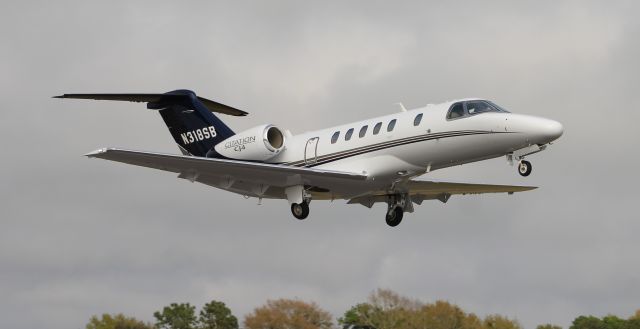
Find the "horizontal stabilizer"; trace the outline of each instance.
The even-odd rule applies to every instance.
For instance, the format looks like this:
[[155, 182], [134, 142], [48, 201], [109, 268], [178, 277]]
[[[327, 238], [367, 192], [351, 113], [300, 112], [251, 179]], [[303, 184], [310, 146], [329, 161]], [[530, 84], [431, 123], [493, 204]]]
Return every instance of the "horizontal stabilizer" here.
[[[175, 98], [186, 97], [189, 95], [183, 94], [172, 94], [150, 93], [130, 93], [118, 94], [106, 93], [108, 94], [99, 93], [97, 94], [65, 94], [58, 96], [54, 96], [53, 98], [89, 99], [94, 100], [126, 101], [133, 102], [160, 103]], [[246, 116], [248, 113], [238, 109], [198, 96], [195, 97], [210, 111], [235, 116]]]

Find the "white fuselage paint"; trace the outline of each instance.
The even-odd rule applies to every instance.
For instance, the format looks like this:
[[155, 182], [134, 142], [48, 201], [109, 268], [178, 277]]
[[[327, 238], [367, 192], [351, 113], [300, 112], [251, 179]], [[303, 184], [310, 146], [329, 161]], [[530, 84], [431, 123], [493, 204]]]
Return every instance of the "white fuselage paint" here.
[[[391, 187], [396, 181], [421, 175], [429, 171], [503, 156], [531, 145], [545, 145], [558, 138], [562, 133], [562, 125], [555, 121], [532, 116], [501, 112], [489, 112], [448, 120], [446, 114], [453, 103], [466, 100], [459, 100], [392, 114], [320, 130], [289, 136], [286, 142], [285, 150], [267, 162], [279, 163], [366, 174], [369, 178], [360, 186], [340, 186], [335, 188], [342, 194], [354, 195], [361, 191], [367, 191], [373, 187], [382, 188]], [[379, 121], [383, 124], [378, 134], [373, 134], [374, 127]], [[341, 133], [335, 144], [331, 142], [332, 137], [337, 130]], [[387, 131], [388, 123], [393, 120], [397, 120], [392, 131]], [[345, 140], [346, 131], [353, 128], [353, 133], [350, 140]], [[364, 125], [369, 126], [364, 136], [360, 138], [360, 130]], [[415, 117], [422, 113], [422, 119], [418, 125], [414, 125]]]
[[[397, 183], [439, 169], [503, 156], [536, 145], [546, 145], [559, 137], [563, 131], [562, 125], [555, 121], [538, 117], [504, 112], [489, 112], [447, 120], [447, 114], [452, 104], [477, 98], [453, 101], [424, 107], [287, 137], [284, 150], [265, 162], [310, 167], [363, 174], [368, 176], [367, 180], [357, 183], [338, 182], [330, 187], [330, 194], [315, 193], [314, 198], [319, 199], [348, 198], [378, 190], [392, 191]], [[236, 180], [232, 186], [221, 184], [220, 188], [245, 195], [272, 198], [285, 198], [283, 188], [269, 188], [266, 193], [256, 193], [256, 184]], [[341, 133], [335, 144], [330, 141], [336, 130]], [[377, 134], [373, 134], [374, 127], [379, 121], [383, 125]], [[397, 120], [392, 131], [386, 131], [391, 120]], [[364, 136], [360, 138], [360, 130], [364, 125], [369, 126]], [[354, 129], [349, 141], [344, 139], [348, 129]], [[415, 117], [421, 113], [423, 117], [418, 125], [414, 125]], [[259, 184], [261, 191], [265, 187]]]

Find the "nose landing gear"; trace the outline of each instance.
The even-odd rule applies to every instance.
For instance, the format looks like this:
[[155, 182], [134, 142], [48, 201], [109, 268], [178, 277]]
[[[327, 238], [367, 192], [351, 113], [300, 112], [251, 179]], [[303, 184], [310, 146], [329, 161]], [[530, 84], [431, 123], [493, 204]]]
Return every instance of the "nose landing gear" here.
[[515, 161], [518, 161], [517, 166], [518, 173], [522, 176], [526, 177], [530, 175], [532, 170], [532, 166], [530, 162], [524, 160], [525, 156], [540, 152], [545, 149], [546, 149], [547, 145], [542, 145], [534, 144], [527, 147], [517, 150], [506, 155], [507, 160], [510, 165], [513, 165]]
[[525, 160], [521, 160], [518, 165], [518, 171], [521, 176], [525, 177], [529, 176], [532, 170], [532, 166], [530, 162]]

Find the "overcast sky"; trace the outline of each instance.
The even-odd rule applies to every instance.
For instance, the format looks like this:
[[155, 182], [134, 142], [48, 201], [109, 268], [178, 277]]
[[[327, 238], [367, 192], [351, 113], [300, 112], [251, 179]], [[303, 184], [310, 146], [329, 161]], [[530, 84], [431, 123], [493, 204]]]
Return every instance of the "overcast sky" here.
[[[174, 301], [200, 305], [212, 299], [224, 301], [240, 317], [270, 298], [296, 298], [316, 302], [337, 316], [380, 286], [428, 302], [443, 298], [479, 315], [498, 313], [519, 319], [527, 329], [549, 322], [567, 327], [575, 316], [616, 314], [627, 317], [640, 307], [640, 219], [638, 215], [638, 151], [640, 111], [640, 24], [636, 19], [640, 6], [637, 1], [532, 1], [526, 4], [511, 1], [448, 3], [368, 1], [332, 2], [270, 1], [243, 2], [109, 1], [0, 1], [0, 201], [0, 328], [82, 328], [92, 314], [120, 312], [150, 321], [153, 312]], [[163, 92], [180, 88], [191, 88], [200, 95], [243, 109], [251, 114], [241, 118], [221, 117], [236, 131], [271, 122], [297, 133], [397, 111], [393, 104], [402, 101], [408, 109], [462, 97], [487, 97], [513, 112], [549, 117], [565, 124], [565, 135], [546, 151], [530, 157], [534, 167], [531, 177], [523, 178], [503, 158], [435, 172], [422, 179], [536, 185], [542, 188], [523, 194], [453, 197], [446, 205], [427, 201], [393, 230], [384, 223], [384, 204], [370, 209], [354, 204], [313, 202], [308, 220], [298, 221], [292, 218], [286, 201], [257, 201], [175, 178], [173, 174], [82, 157], [84, 153], [106, 146], [179, 153], [160, 117], [140, 104], [50, 99], [54, 95], [72, 92]]]

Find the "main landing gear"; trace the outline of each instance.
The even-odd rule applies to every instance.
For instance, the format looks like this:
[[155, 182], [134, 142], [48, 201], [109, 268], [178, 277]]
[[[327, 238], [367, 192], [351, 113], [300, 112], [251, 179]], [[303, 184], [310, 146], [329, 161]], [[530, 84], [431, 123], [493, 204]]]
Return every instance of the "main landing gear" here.
[[530, 162], [525, 160], [521, 160], [518, 165], [518, 172], [521, 176], [525, 177], [529, 176], [532, 170], [532, 166]]
[[394, 227], [400, 224], [403, 218], [405, 210], [409, 212], [413, 212], [412, 202], [408, 194], [392, 194], [394, 195], [389, 195], [387, 201], [388, 207], [385, 218], [387, 225]]
[[401, 222], [403, 217], [404, 211], [401, 207], [397, 206], [392, 206], [394, 207], [389, 207], [389, 208], [386, 214], [386, 222], [388, 226], [394, 227], [400, 224]]
[[291, 211], [294, 217], [300, 220], [306, 219], [309, 214], [309, 204], [306, 200], [301, 203], [292, 203], [291, 206]]
[[291, 211], [294, 217], [300, 220], [307, 218], [309, 214], [309, 206], [311, 199], [311, 195], [303, 185], [296, 185], [285, 188], [285, 194], [291, 206]]

